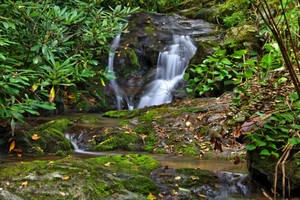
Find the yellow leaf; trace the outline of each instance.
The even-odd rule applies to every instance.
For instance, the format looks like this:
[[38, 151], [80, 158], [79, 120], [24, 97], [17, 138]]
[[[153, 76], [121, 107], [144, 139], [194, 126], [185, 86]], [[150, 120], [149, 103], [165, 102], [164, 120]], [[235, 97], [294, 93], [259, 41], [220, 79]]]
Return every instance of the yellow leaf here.
[[23, 183], [20, 185], [24, 187], [28, 185], [28, 181], [23, 181], [25, 182], [21, 182]]
[[70, 179], [70, 176], [63, 176], [62, 179], [63, 180], [65, 181]]
[[198, 194], [199, 197], [203, 198], [207, 198], [207, 196], [203, 194]]
[[13, 140], [10, 145], [9, 150], [9, 154], [15, 147], [16, 142]]
[[22, 157], [22, 154], [17, 154], [17, 157]]
[[104, 164], [104, 166], [109, 167], [111, 166], [111, 164], [115, 163], [113, 162], [108, 162]]
[[148, 196], [147, 195], [147, 200], [156, 200], [156, 197], [150, 192]]
[[51, 104], [54, 100], [55, 96], [55, 91], [54, 86], [53, 86], [50, 91], [49, 97], [49, 101]]
[[39, 140], [40, 138], [41, 137], [36, 134], [33, 134], [32, 136], [32, 140]]
[[102, 85], [105, 86], [106, 86], [106, 85], [103, 79], [101, 78], [100, 80]]
[[37, 90], [38, 86], [37, 84], [33, 84], [31, 90], [33, 92], [35, 92]]

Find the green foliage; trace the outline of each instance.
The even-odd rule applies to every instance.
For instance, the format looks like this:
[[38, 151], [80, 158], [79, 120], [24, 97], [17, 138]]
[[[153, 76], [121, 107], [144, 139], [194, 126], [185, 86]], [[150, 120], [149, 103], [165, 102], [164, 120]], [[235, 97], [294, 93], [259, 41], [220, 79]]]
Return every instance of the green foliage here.
[[221, 21], [227, 28], [242, 24], [244, 24], [252, 17], [250, 6], [250, 0], [228, 0], [216, 6], [217, 8], [216, 14], [217, 16], [216, 17], [220, 18]]
[[247, 53], [247, 50], [238, 50], [233, 53], [228, 55], [226, 50], [219, 47], [214, 48], [215, 52], [213, 55], [209, 56], [199, 65], [193, 65], [185, 75], [185, 79], [190, 81], [189, 82], [187, 89], [188, 92], [198, 93], [201, 96], [209, 91], [216, 90], [221, 90], [225, 86], [241, 84], [243, 80], [251, 78], [256, 71], [255, 59], [250, 59], [246, 60], [245, 57]]
[[[58, 1], [48, 0], [40, 2], [28, 1], [16, 1], [4, 0], [0, 6], [0, 14], [1, 18], [0, 27], [0, 76], [2, 77], [0, 83], [0, 120], [10, 119], [13, 127], [15, 119], [22, 121], [24, 113], [37, 114], [39, 109], [56, 109], [53, 103], [57, 99], [63, 99], [65, 90], [71, 87], [83, 86], [96, 75], [100, 77], [100, 81], [105, 85], [104, 80], [111, 79], [111, 75], [104, 66], [99, 68], [97, 58], [98, 54], [109, 52], [109, 44], [112, 39], [126, 28], [127, 24], [126, 17], [136, 10], [131, 8], [118, 6], [105, 9], [101, 3], [103, 1], [96, 1], [88, 2], [79, 0], [75, 1]], [[51, 103], [47, 102], [48, 98]]]
[[277, 111], [267, 118], [263, 128], [259, 128], [255, 133], [247, 134], [251, 142], [247, 145], [247, 149], [251, 151], [252, 150], [259, 149], [261, 157], [271, 156], [277, 158], [282, 154], [282, 150], [287, 143], [293, 144], [295, 149], [299, 149], [300, 147], [299, 130], [300, 132], [300, 101], [298, 97], [297, 93], [292, 93], [290, 97], [291, 101], [289, 105], [291, 106], [282, 106], [282, 110]]

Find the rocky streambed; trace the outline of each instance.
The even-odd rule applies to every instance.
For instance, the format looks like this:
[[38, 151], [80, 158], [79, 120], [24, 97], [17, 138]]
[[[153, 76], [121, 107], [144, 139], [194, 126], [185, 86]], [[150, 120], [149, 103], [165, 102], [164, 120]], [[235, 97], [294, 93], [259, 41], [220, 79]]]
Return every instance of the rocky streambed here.
[[[105, 113], [104, 117], [100, 115], [75, 115], [52, 118], [32, 118], [28, 119], [29, 126], [25, 126], [17, 132], [14, 138], [15, 143], [14, 147], [9, 146], [10, 154], [2, 154], [0, 170], [0, 195], [2, 199], [129, 199], [241, 199], [255, 199], [262, 198], [261, 191], [252, 182], [248, 175], [221, 171], [231, 168], [220, 168], [215, 170], [211, 167], [203, 168], [195, 165], [175, 167], [169, 162], [164, 162], [163, 156], [171, 161], [179, 163], [190, 162], [187, 158], [191, 156], [196, 161], [205, 163], [208, 159], [224, 167], [228, 162], [232, 166], [244, 166], [243, 170], [245, 173], [245, 150], [241, 144], [235, 144], [229, 133], [231, 129], [225, 122], [229, 119], [230, 113], [228, 107], [229, 96], [225, 95], [221, 98], [195, 99], [180, 101], [165, 105], [128, 111], [113, 111]], [[74, 154], [74, 143], [84, 152], [92, 151], [100, 154], [84, 155]], [[67, 134], [72, 138], [72, 142], [64, 135]]]

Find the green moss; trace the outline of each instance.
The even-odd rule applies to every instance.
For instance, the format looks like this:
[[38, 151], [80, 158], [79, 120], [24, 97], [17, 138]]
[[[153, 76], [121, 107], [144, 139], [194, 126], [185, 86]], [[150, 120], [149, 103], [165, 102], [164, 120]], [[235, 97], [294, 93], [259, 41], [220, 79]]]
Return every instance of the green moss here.
[[158, 111], [154, 110], [149, 110], [140, 117], [140, 121], [146, 123], [150, 123], [152, 122], [154, 117], [158, 115]]
[[85, 100], [82, 100], [78, 102], [75, 107], [77, 110], [85, 112], [90, 110], [91, 106], [89, 102]]
[[143, 176], [134, 176], [136, 177], [131, 177], [123, 181], [124, 187], [128, 190], [133, 192], [142, 194], [146, 196], [147, 194], [148, 196], [150, 192], [153, 194], [157, 194], [158, 192], [158, 188], [152, 180], [147, 177]]
[[150, 133], [146, 138], [145, 141], [145, 145], [144, 150], [147, 151], [151, 151], [153, 150], [155, 145], [157, 144], [158, 140], [157, 136], [156, 138], [154, 133]]
[[185, 179], [185, 181], [181, 183], [180, 184], [181, 187], [186, 188], [198, 187], [200, 185], [210, 185], [214, 187], [219, 181], [218, 177], [212, 172], [210, 171], [202, 170], [198, 170], [186, 168], [181, 168], [183, 169], [177, 169], [176, 172], [178, 172], [180, 174], [190, 177], [190, 178]]
[[132, 118], [138, 115], [140, 111], [138, 110], [114, 110], [112, 111], [108, 111], [103, 114], [104, 117], [119, 118], [123, 118], [127, 119]]
[[[136, 154], [129, 155], [107, 156], [89, 159], [85, 160], [72, 157], [67, 157], [60, 160], [52, 161], [38, 161], [19, 163], [2, 163], [0, 166], [0, 187], [3, 191], [7, 191], [23, 199], [43, 199], [47, 200], [58, 199], [113, 199], [115, 194], [130, 198], [132, 194], [135, 197], [141, 197], [137, 199], [145, 199], [149, 192], [156, 192], [157, 189], [154, 183], [148, 178], [141, 175], [149, 175], [150, 171], [158, 166], [158, 162], [150, 157]], [[29, 183], [25, 186], [21, 186], [25, 181]], [[8, 182], [11, 184], [6, 184]]]
[[193, 144], [189, 144], [189, 145], [176, 146], [175, 149], [178, 152], [184, 154], [182, 155], [195, 156], [200, 155], [199, 149], [195, 146]]
[[41, 125], [33, 129], [34, 131], [38, 131], [43, 130], [50, 128], [53, 128], [61, 132], [65, 131], [68, 127], [68, 126], [72, 124], [72, 122], [70, 120], [66, 119], [59, 119], [57, 120], [53, 120], [44, 124]]
[[125, 53], [126, 53], [126, 57], [131, 61], [131, 68], [138, 69], [140, 68], [140, 64], [139, 63], [138, 58], [134, 50], [132, 49], [127, 49]]
[[140, 143], [141, 145], [141, 139], [138, 135], [131, 133], [118, 132], [116, 133], [111, 133], [100, 135], [95, 138], [96, 142], [96, 146], [93, 147], [94, 150], [101, 151], [105, 150], [104, 151], [116, 149], [131, 150], [139, 150], [139, 148], [137, 144]]
[[134, 132], [138, 133], [139, 134], [147, 134], [147, 135], [152, 133], [153, 132], [153, 128], [151, 124], [147, 125], [140, 125], [134, 128]]
[[91, 164], [104, 166], [106, 163], [108, 169], [110, 170], [129, 173], [146, 175], [150, 173], [150, 171], [158, 167], [159, 162], [150, 157], [145, 155], [135, 154], [129, 154], [127, 155], [120, 155], [103, 157], [93, 158], [86, 160], [87, 163], [91, 163]]
[[80, 122], [87, 123], [97, 123], [101, 122], [100, 118], [91, 116], [84, 115], [82, 116], [78, 119]]
[[119, 122], [118, 125], [122, 127], [127, 126], [129, 124], [129, 120], [123, 120]]
[[[68, 127], [72, 122], [66, 119], [60, 119], [58, 120], [54, 120], [41, 125], [32, 129], [28, 131], [24, 131], [20, 133], [16, 134], [16, 142], [19, 148], [26, 152], [30, 153], [34, 155], [42, 155], [46, 153], [55, 153], [58, 151], [69, 151], [73, 150], [73, 146], [71, 142], [64, 136], [64, 131], [66, 131]], [[39, 137], [39, 139], [35, 140], [32, 139], [32, 135], [37, 134]]]

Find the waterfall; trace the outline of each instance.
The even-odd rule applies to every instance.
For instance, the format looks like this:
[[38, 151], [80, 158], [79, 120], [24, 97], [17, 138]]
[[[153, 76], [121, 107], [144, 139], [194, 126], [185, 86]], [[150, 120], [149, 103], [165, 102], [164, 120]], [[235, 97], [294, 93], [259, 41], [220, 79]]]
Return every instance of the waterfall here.
[[[128, 98], [124, 91], [121, 89], [117, 83], [115, 78], [109, 82], [114, 92], [116, 100], [117, 109], [120, 110], [122, 109], [123, 100], [124, 101], [127, 103], [128, 109], [133, 109], [133, 107], [131, 106]], [[114, 75], [115, 77], [114, 66], [114, 59], [116, 50], [119, 46], [120, 39], [120, 35], [117, 35], [112, 42], [111, 49], [109, 54], [108, 63], [108, 71]]]
[[141, 108], [147, 106], [158, 105], [166, 103], [170, 103], [172, 100], [172, 96], [171, 92], [175, 87], [183, 78], [184, 73], [187, 66], [190, 60], [195, 53], [197, 49], [193, 43], [192, 39], [188, 36], [183, 36], [173, 35], [173, 44], [165, 51], [160, 53], [158, 59], [156, 72], [155, 79], [146, 86], [146, 89], [139, 102], [137, 108]]

